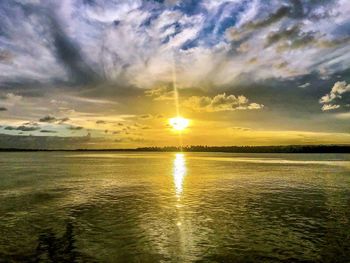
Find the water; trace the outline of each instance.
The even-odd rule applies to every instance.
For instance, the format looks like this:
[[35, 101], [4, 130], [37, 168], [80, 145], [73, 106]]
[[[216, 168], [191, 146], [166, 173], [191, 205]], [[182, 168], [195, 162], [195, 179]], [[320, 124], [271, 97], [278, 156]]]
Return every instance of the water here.
[[0, 153], [0, 262], [281, 262], [350, 262], [350, 155], [314, 155], [191, 153], [180, 154], [170, 153], [46, 152], [28, 153]]

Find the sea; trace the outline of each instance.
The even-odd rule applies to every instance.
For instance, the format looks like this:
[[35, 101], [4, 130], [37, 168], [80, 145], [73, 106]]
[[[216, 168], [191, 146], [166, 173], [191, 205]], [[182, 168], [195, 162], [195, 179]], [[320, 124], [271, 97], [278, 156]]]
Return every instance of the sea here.
[[129, 152], [84, 152], [0, 152], [0, 262], [188, 262], [350, 262], [350, 154], [268, 154]]

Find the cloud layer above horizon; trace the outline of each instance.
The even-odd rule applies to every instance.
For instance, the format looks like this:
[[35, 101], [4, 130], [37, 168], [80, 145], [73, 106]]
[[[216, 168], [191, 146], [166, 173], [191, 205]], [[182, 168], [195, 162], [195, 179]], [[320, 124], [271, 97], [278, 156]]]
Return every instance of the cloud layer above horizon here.
[[[140, 143], [160, 132], [155, 122], [156, 118], [138, 120], [138, 116], [145, 115], [169, 117], [174, 112], [171, 101], [173, 94], [172, 84], [174, 80], [179, 89], [184, 113], [201, 121], [218, 122], [225, 128], [243, 125], [242, 134], [245, 129], [255, 129], [271, 132], [282, 129], [287, 132], [315, 132], [347, 134], [350, 128], [346, 120], [350, 118], [348, 93], [350, 80], [350, 3], [346, 0], [203, 0], [165, 1], [137, 0], [122, 1], [92, 0], [70, 0], [54, 1], [32, 0], [5, 0], [0, 3], [0, 115], [0, 133], [19, 135], [23, 134], [58, 136], [95, 135], [106, 137], [109, 133], [116, 143], [126, 139], [130, 142]], [[41, 128], [35, 129], [21, 127], [30, 122], [30, 128], [34, 122]], [[123, 123], [123, 129], [117, 123]], [[39, 121], [45, 118], [50, 121]], [[231, 138], [225, 143], [230, 144]]]

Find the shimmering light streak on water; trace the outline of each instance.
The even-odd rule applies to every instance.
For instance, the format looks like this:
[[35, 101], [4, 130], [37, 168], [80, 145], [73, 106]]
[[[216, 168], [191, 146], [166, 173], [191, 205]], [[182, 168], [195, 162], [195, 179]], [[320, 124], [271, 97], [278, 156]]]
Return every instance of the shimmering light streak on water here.
[[175, 155], [174, 164], [174, 168], [173, 173], [175, 188], [176, 195], [179, 199], [180, 198], [183, 191], [183, 186], [184, 178], [186, 174], [186, 162], [185, 157], [183, 153], [178, 153]]

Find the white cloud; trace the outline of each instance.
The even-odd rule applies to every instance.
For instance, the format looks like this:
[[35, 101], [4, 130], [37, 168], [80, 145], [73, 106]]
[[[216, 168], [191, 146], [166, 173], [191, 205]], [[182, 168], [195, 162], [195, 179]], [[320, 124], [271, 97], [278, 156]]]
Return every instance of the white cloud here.
[[256, 103], [250, 103], [246, 97], [242, 95], [238, 96], [232, 95], [226, 95], [226, 93], [216, 95], [212, 98], [204, 96], [201, 97], [197, 96], [193, 96], [184, 101], [183, 104], [186, 107], [199, 112], [217, 112], [224, 111], [245, 110], [254, 110], [263, 109], [264, 105]]
[[300, 88], [306, 88], [310, 86], [311, 84], [308, 82], [304, 84], [297, 86]]
[[349, 92], [350, 92], [350, 84], [348, 84], [344, 81], [339, 82], [341, 81], [335, 83], [330, 92], [322, 97], [321, 96], [320, 103], [322, 104], [326, 104], [331, 102], [335, 100], [336, 99], [340, 99], [342, 98], [342, 94]]
[[332, 104], [324, 104], [322, 107], [322, 111], [327, 111], [334, 110], [340, 108], [340, 105]]

